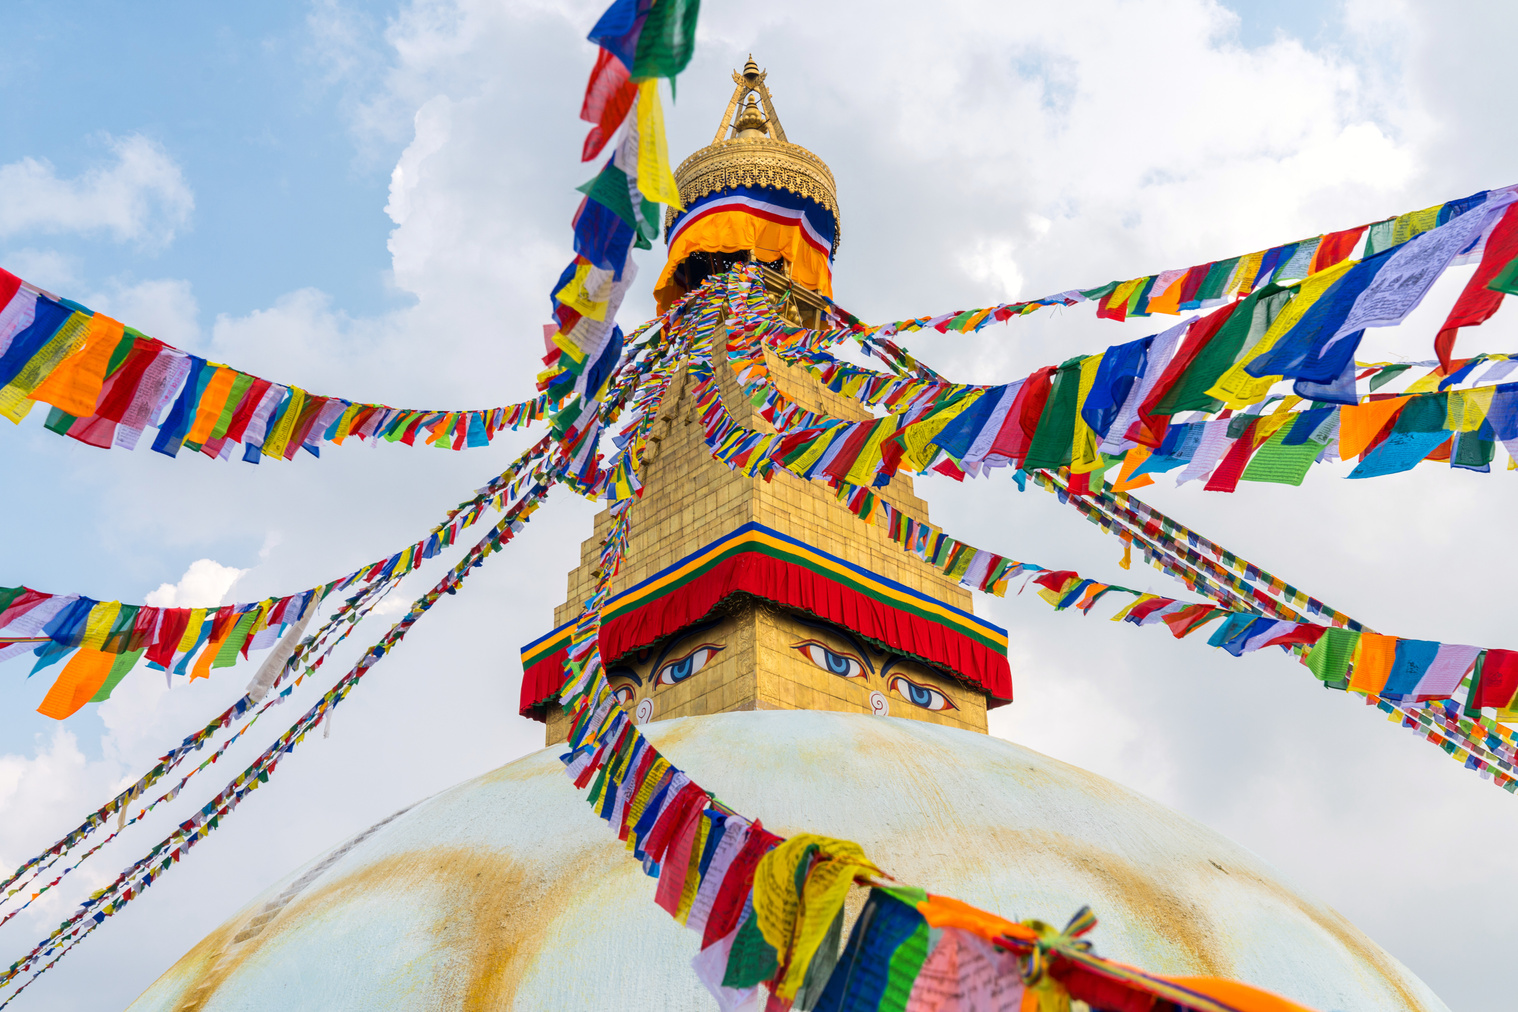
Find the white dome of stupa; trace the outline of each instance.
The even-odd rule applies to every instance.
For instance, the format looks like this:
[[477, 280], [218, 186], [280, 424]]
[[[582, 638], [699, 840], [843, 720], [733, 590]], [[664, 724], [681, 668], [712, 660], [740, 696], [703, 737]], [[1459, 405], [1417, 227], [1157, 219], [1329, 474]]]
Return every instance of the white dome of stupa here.
[[[1100, 921], [1091, 937], [1099, 954], [1161, 973], [1233, 977], [1325, 1012], [1447, 1008], [1419, 979], [1336, 912], [1289, 887], [1260, 859], [1210, 830], [1115, 783], [998, 738], [920, 721], [837, 712], [788, 710], [733, 712], [655, 722], [643, 729], [663, 754], [729, 805], [782, 834], [807, 831], [858, 841], [874, 861], [901, 880], [1016, 919], [1035, 917], [1058, 923], [1088, 903]], [[654, 885], [565, 776], [552, 746], [416, 804], [310, 864], [265, 892], [181, 958], [130, 1007], [134, 1011], [480, 1009], [707, 1010], [717, 1007], [688, 965], [700, 942], [654, 904]]]

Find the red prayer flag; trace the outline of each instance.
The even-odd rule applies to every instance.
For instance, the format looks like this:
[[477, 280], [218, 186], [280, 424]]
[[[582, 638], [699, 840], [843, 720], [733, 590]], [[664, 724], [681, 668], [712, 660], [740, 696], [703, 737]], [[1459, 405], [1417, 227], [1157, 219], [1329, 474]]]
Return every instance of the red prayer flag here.
[[1487, 285], [1507, 263], [1518, 257], [1518, 204], [1510, 205], [1488, 238], [1481, 262], [1470, 278], [1435, 339], [1435, 350], [1441, 364], [1447, 373], [1453, 371], [1451, 356], [1459, 328], [1481, 324], [1495, 313], [1501, 305], [1504, 293], [1488, 289]]
[[1490, 649], [1486, 652], [1481, 668], [1480, 680], [1475, 692], [1474, 706], [1508, 708], [1518, 690], [1518, 651]]
[[19, 290], [21, 283], [20, 278], [0, 268], [0, 309], [11, 301]]
[[1309, 274], [1316, 273], [1334, 266], [1346, 259], [1356, 246], [1368, 226], [1363, 225], [1356, 228], [1324, 235], [1314, 254], [1309, 269]]
[[629, 81], [629, 69], [604, 48], [600, 50], [589, 79], [580, 115], [580, 119], [593, 124], [583, 146], [582, 161], [589, 161], [600, 153], [625, 118], [637, 94], [637, 85]]
[[1234, 492], [1242, 474], [1250, 458], [1257, 447], [1254, 436], [1258, 423], [1257, 419], [1249, 422], [1243, 434], [1235, 440], [1205, 487], [1207, 491]]

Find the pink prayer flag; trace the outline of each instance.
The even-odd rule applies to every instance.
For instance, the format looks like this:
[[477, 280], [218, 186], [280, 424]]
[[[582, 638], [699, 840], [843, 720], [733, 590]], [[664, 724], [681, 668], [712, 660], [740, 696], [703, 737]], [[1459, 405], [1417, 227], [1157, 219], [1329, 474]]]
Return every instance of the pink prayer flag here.
[[1433, 662], [1421, 677], [1413, 692], [1413, 698], [1418, 701], [1448, 698], [1458, 689], [1460, 682], [1475, 660], [1480, 651], [1479, 647], [1451, 644], [1441, 644]]

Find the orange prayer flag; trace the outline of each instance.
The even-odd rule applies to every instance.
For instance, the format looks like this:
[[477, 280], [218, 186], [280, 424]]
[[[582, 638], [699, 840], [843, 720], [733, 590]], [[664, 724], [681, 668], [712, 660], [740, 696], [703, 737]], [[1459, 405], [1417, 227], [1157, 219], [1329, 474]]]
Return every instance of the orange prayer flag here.
[[1305, 1007], [1280, 996], [1237, 981], [1219, 978], [1174, 976], [1160, 978], [1206, 996], [1242, 1012], [1312, 1012]]
[[222, 413], [238, 373], [229, 367], [219, 366], [213, 374], [201, 396], [194, 422], [184, 441], [202, 445], [209, 440], [216, 423]]
[[105, 681], [116, 659], [116, 655], [81, 646], [69, 661], [50, 688], [36, 712], [59, 721], [75, 713], [98, 692]]
[[1405, 396], [1375, 401], [1353, 406], [1345, 406], [1340, 409], [1339, 456], [1341, 460], [1348, 460], [1360, 454], [1376, 436], [1396, 411], [1409, 401], [1410, 397]]
[[927, 900], [917, 903], [917, 910], [932, 928], [956, 927], [967, 931], [990, 942], [1005, 935], [1023, 940], [1031, 940], [1037, 936], [1031, 929], [947, 896], [928, 894]]
[[1378, 693], [1384, 688], [1394, 662], [1397, 637], [1366, 632], [1362, 634], [1356, 648], [1349, 690], [1366, 694]]
[[209, 677], [211, 664], [218, 654], [223, 643], [231, 633], [236, 623], [229, 621], [224, 623], [224, 627], [221, 631], [219, 636], [213, 635], [203, 649], [191, 671], [190, 680]]
[[86, 325], [84, 338], [79, 348], [60, 363], [29, 395], [34, 400], [50, 404], [75, 417], [93, 416], [103, 386], [111, 357], [124, 334], [124, 325], [108, 316], [97, 314]]
[[1177, 316], [1180, 312], [1179, 301], [1189, 271], [1181, 271], [1168, 287], [1157, 296], [1151, 297], [1146, 308], [1147, 313], [1160, 313]]
[[1134, 489], [1141, 488], [1153, 483], [1154, 479], [1148, 475], [1142, 475], [1130, 482], [1130, 476], [1153, 452], [1147, 447], [1135, 447], [1127, 452], [1119, 473], [1118, 478], [1113, 487], [1114, 493], [1122, 493]]

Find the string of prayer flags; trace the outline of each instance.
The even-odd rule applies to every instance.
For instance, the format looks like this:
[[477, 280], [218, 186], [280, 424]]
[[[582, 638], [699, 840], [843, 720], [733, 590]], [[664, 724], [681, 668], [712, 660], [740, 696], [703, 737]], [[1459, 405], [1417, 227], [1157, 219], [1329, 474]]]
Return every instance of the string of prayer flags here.
[[[1208, 316], [1186, 321], [1164, 333], [1037, 371], [1014, 383], [991, 387], [950, 383], [916, 363], [900, 374], [888, 377], [816, 350], [775, 313], [751, 267], [727, 296], [743, 339], [730, 342], [729, 353], [748, 393], [777, 428], [820, 426], [816, 438], [831, 438], [831, 428], [805, 412], [791, 413], [754, 363], [766, 347], [815, 376], [830, 389], [901, 419], [882, 443], [882, 474], [897, 466], [918, 473], [933, 469], [961, 480], [1005, 465], [1027, 470], [1070, 467], [1079, 495], [1108, 482], [1119, 491], [1151, 484], [1159, 474], [1174, 471], [1178, 484], [1201, 479], [1209, 491], [1234, 492], [1241, 480], [1299, 485], [1312, 464], [1360, 457], [1350, 477], [1365, 478], [1403, 471], [1426, 459], [1472, 470], [1490, 471], [1498, 441], [1509, 449], [1510, 467], [1518, 444], [1518, 384], [1458, 388], [1458, 384], [1507, 374], [1475, 367], [1496, 356], [1476, 356], [1448, 374], [1440, 364], [1395, 395], [1373, 390], [1362, 397], [1357, 384], [1369, 378], [1373, 388], [1385, 384], [1385, 368], [1362, 369], [1349, 358], [1354, 340], [1340, 341], [1333, 390], [1321, 386], [1315, 373], [1296, 380], [1296, 393], [1270, 394], [1271, 382], [1256, 383], [1246, 341], [1258, 333], [1254, 348], [1266, 357], [1281, 352], [1302, 327], [1313, 328], [1325, 347], [1358, 300], [1345, 297], [1332, 318], [1316, 312], [1330, 294], [1269, 286]], [[1395, 250], [1406, 251], [1466, 222], [1458, 217]], [[863, 349], [899, 366], [895, 356], [866, 342]], [[1317, 276], [1329, 281], [1346, 278], [1347, 264]], [[1446, 252], [1476, 230], [1468, 223], [1463, 236], [1440, 241]]]
[[331, 593], [346, 590], [360, 582], [398, 580], [452, 545], [460, 532], [476, 523], [489, 504], [501, 509], [510, 490], [538, 474], [552, 443], [546, 436], [464, 503], [455, 508], [422, 540], [338, 579], [311, 588], [265, 600], [206, 608], [179, 608], [96, 600], [80, 594], [57, 595], [25, 587], [0, 587], [0, 661], [28, 654], [35, 655], [33, 675], [67, 659], [37, 711], [59, 721], [79, 711], [86, 703], [104, 701], [138, 663], [195, 680], [210, 676], [214, 668], [230, 667], [253, 651], [272, 648], [292, 625], [305, 621]]
[[587, 36], [599, 49], [582, 104], [581, 118], [592, 124], [581, 154], [585, 162], [599, 156], [620, 127], [622, 138], [598, 174], [579, 188], [583, 196], [572, 220], [575, 255], [551, 288], [551, 323], [545, 325], [545, 369], [538, 377], [538, 388], [562, 407], [555, 417], [555, 429], [571, 461], [564, 481], [582, 494], [599, 495], [613, 479], [616, 495], [628, 493], [631, 485], [626, 469], [611, 480], [600, 468], [598, 413], [594, 410], [622, 356], [624, 337], [615, 320], [624, 296], [638, 274], [630, 251], [650, 248], [659, 231], [659, 204], [683, 207], [668, 155], [658, 81], [667, 77], [671, 85], [693, 56], [700, 0], [613, 0]]
[[[1097, 317], [1119, 321], [1156, 314], [1173, 315], [1222, 305], [1231, 299], [1245, 297], [1268, 285], [1306, 280], [1344, 264], [1357, 250], [1364, 261], [1389, 253], [1473, 210], [1503, 213], [1518, 185], [1470, 195], [1374, 223], [1292, 242], [1257, 252], [1086, 289], [1071, 289], [1051, 296], [898, 321], [865, 329], [866, 333], [888, 336], [923, 330], [969, 333], [1047, 307], [1095, 303]], [[1453, 251], [1451, 264], [1480, 264], [1434, 344], [1442, 362], [1449, 369], [1455, 335], [1461, 327], [1478, 325], [1491, 315], [1501, 294], [1518, 285], [1518, 212], [1489, 214], [1478, 237]], [[1420, 252], [1418, 270], [1427, 272], [1429, 265]]]
[[[271, 706], [282, 704], [307, 676], [314, 674], [364, 617], [400, 580], [370, 582], [338, 608], [312, 636], [296, 645], [290, 641], [304, 632], [304, 618], [281, 641], [292, 645], [287, 657], [277, 650], [265, 663], [246, 694], [226, 710], [160, 757], [154, 766], [46, 850], [23, 863], [0, 883], [0, 906], [27, 887], [17, 882], [31, 872], [33, 881], [115, 817], [118, 825], [111, 838], [163, 801], [174, 799], [192, 777], [208, 767]], [[174, 771], [186, 757], [206, 746], [221, 731], [239, 725], [238, 730], [210, 757], [182, 777], [172, 790], [129, 818], [129, 812], [155, 783]], [[305, 667], [303, 672], [255, 711], [255, 707], [296, 667]], [[62, 874], [72, 870], [99, 849], [99, 844]], [[29, 905], [31, 901], [5, 915], [1, 924]], [[56, 885], [57, 879], [42, 889]]]
[[[218, 827], [249, 793], [268, 781], [282, 759], [324, 722], [373, 666], [405, 637], [411, 626], [443, 596], [456, 593], [468, 575], [513, 538], [547, 494], [555, 479], [548, 474], [513, 505], [493, 528], [433, 587], [414, 602], [408, 612], [356, 661], [355, 665], [258, 757], [197, 812], [104, 887], [93, 894], [51, 934], [0, 974], [0, 988], [6, 985], [56, 951], [65, 952], [153, 884], [198, 843]], [[42, 966], [0, 1005], [1, 1009], [57, 960]]]
[[[1140, 624], [1163, 620], [1178, 637], [1226, 613], [1241, 610], [1225, 589], [1210, 587], [1198, 569], [1209, 560], [1190, 548], [1203, 545], [1238, 574], [1230, 584], [1245, 595], [1245, 618], [1230, 616], [1234, 629], [1222, 628], [1209, 641], [1237, 656], [1265, 645], [1277, 645], [1294, 652], [1327, 688], [1360, 692], [1402, 726], [1420, 731], [1430, 725], [1429, 713], [1445, 706], [1450, 714], [1423, 735], [1472, 770], [1510, 792], [1518, 791], [1518, 780], [1513, 776], [1518, 735], [1497, 721], [1518, 719], [1513, 707], [1513, 687], [1503, 676], [1484, 684], [1480, 677], [1489, 658], [1496, 658], [1494, 670], [1505, 671], [1513, 652], [1379, 636], [1348, 616], [1334, 610], [1135, 499], [1124, 497], [1128, 508], [1107, 509], [1107, 497], [1083, 498], [1069, 495], [1067, 486], [1051, 474], [1034, 474], [1035, 480], [1112, 533], [1144, 544], [1144, 559], [1193, 590], [1209, 594], [1222, 608], [1197, 605], [1175, 608], [1158, 599], [1137, 602], [1125, 617]], [[1321, 627], [1304, 622], [1294, 606], [1329, 617], [1335, 627], [1313, 633]], [[1263, 608], [1274, 624], [1246, 623], [1248, 603]], [[1140, 534], [1134, 505], [1147, 517]], [[1461, 696], [1466, 700], [1462, 718], [1453, 719]], [[1169, 552], [1147, 542], [1145, 536], [1166, 542]], [[1182, 546], [1171, 532], [1183, 532], [1188, 545]]]
[[256, 463], [265, 458], [291, 460], [301, 448], [318, 457], [323, 443], [342, 444], [347, 437], [412, 445], [419, 439], [443, 449], [486, 446], [502, 431], [514, 431], [546, 417], [558, 404], [547, 394], [516, 404], [476, 410], [414, 410], [320, 395], [258, 377], [174, 348], [83, 306], [51, 294], [0, 269], [0, 415], [19, 424], [38, 403], [50, 405], [46, 428], [96, 447], [134, 449], [148, 427], [157, 429], [151, 449], [172, 457], [185, 449], [228, 460], [239, 446], [243, 460]]

